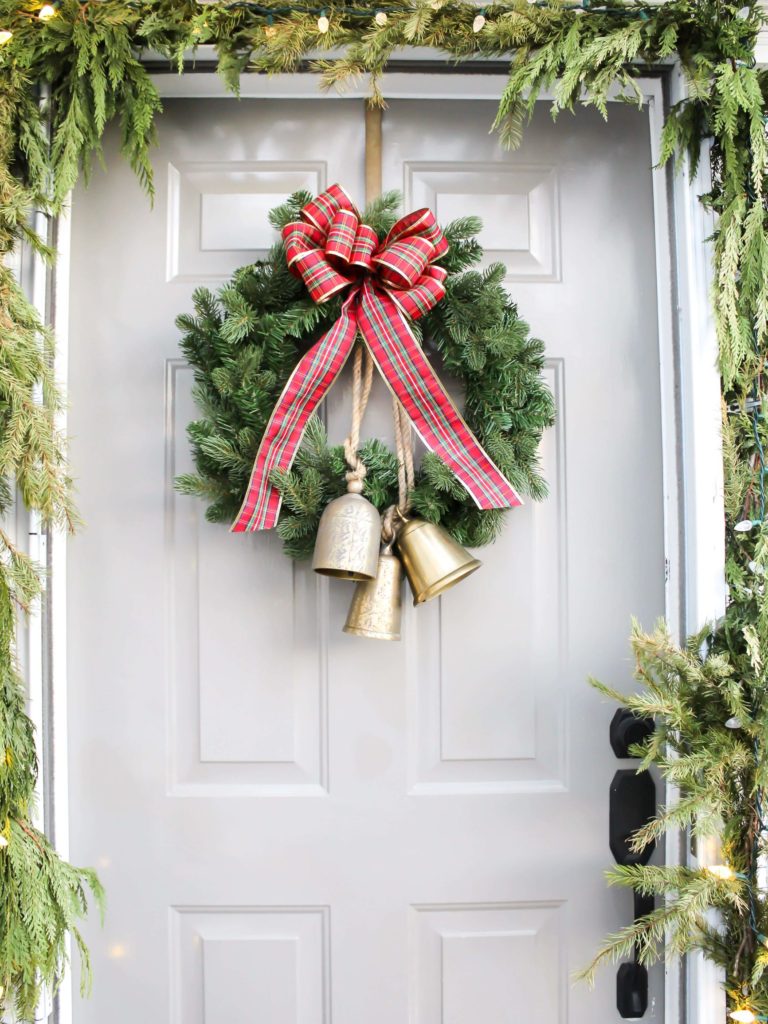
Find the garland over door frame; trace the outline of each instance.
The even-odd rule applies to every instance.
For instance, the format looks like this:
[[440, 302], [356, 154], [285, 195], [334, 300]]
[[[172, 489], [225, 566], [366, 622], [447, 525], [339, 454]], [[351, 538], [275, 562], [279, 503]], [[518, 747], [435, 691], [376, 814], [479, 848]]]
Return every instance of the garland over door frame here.
[[[717, 346], [710, 307], [711, 252], [706, 241], [714, 223], [697, 198], [708, 189], [708, 162], [704, 158], [694, 181], [668, 167], [652, 169], [662, 421], [665, 556], [667, 561], [665, 600], [666, 614], [673, 635], [681, 638], [723, 613], [725, 593], [723, 551], [724, 520], [719, 377], [717, 369]], [[38, 731], [46, 746], [44, 753], [54, 832], [61, 854], [68, 855], [66, 651], [66, 537], [53, 533], [49, 538], [51, 578], [44, 612], [53, 640], [51, 659], [35, 656], [30, 658], [31, 692], [48, 693], [51, 721]], [[387, 99], [498, 100], [507, 78], [502, 65], [471, 63], [457, 68], [418, 50], [418, 60], [395, 61], [383, 84]], [[665, 991], [666, 1023], [677, 1024], [688, 1017], [700, 1024], [723, 1020], [725, 1009], [721, 980], [710, 964], [697, 957], [685, 973], [674, 963], [667, 963]], [[215, 72], [215, 54], [201, 46], [196, 63], [182, 76], [162, 71], [159, 61], [153, 80], [163, 98], [232, 98]], [[56, 331], [59, 380], [66, 380], [70, 250], [69, 221], [65, 215], [58, 222], [59, 257], [47, 300]], [[683, 97], [684, 81], [677, 65], [671, 65], [637, 81], [648, 105], [651, 151], [656, 163], [665, 108]], [[241, 93], [245, 98], [321, 98], [317, 76], [308, 73], [271, 76], [243, 75]], [[72, 993], [66, 985], [59, 996], [59, 1024], [69, 1024], [72, 1018]], [[678, 837], [667, 840], [666, 862], [678, 863], [687, 856]], [[363, 102], [368, 92], [365, 82], [343, 94]], [[40, 264], [31, 283], [36, 296], [42, 296]]]

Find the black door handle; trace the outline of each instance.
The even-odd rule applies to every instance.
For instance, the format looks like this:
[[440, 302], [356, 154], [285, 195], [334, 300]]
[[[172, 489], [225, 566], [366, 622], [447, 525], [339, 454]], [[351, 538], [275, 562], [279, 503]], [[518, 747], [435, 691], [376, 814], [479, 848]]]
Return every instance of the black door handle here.
[[[638, 772], [633, 769], [619, 769], [611, 782], [609, 804], [609, 842], [611, 851], [617, 863], [623, 865], [646, 864], [654, 851], [655, 842], [650, 843], [640, 851], [632, 851], [631, 844], [634, 834], [654, 817], [656, 810], [656, 788], [654, 780], [647, 771]], [[616, 982], [616, 1006], [621, 1017], [627, 1019], [643, 1018], [648, 1006], [648, 971], [638, 960], [638, 951], [636, 946], [634, 960], [618, 967]], [[612, 749], [618, 758], [629, 757], [629, 746], [643, 741], [654, 729], [653, 720], [636, 716], [627, 709], [619, 709], [612, 719], [609, 736]], [[634, 891], [634, 921], [654, 910], [654, 898]]]

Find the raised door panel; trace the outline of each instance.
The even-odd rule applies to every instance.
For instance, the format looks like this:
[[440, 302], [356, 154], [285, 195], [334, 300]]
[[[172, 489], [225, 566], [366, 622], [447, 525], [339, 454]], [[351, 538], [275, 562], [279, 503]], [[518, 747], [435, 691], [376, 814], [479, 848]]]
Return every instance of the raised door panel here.
[[[166, 481], [169, 579], [170, 693], [168, 752], [171, 791], [180, 795], [311, 795], [321, 793], [326, 785], [327, 603], [324, 597], [328, 583], [284, 558], [277, 537], [231, 535], [223, 525], [206, 523], [202, 503], [176, 494], [172, 483], [176, 475], [193, 469], [185, 427], [198, 413], [192, 400], [192, 370], [176, 358], [167, 366], [167, 477]], [[270, 580], [269, 601], [262, 600], [263, 580]]]

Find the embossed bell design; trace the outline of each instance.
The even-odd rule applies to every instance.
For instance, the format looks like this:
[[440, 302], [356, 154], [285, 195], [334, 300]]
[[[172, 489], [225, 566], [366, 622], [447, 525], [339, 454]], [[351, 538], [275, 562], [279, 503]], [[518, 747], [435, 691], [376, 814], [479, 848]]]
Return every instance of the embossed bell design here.
[[379, 554], [377, 574], [373, 580], [359, 582], [356, 586], [344, 628], [344, 632], [366, 638], [399, 641], [400, 637], [402, 579], [402, 565], [400, 559], [393, 553], [391, 543], [384, 546]]
[[438, 596], [479, 568], [482, 563], [472, 556], [441, 527], [425, 520], [400, 518], [404, 520], [397, 537], [397, 545], [416, 605]]
[[381, 526], [380, 515], [374, 505], [362, 496], [362, 480], [351, 480], [348, 485], [348, 492], [328, 504], [321, 517], [314, 550], [312, 568], [318, 573], [336, 578], [354, 581], [373, 580], [377, 573]]

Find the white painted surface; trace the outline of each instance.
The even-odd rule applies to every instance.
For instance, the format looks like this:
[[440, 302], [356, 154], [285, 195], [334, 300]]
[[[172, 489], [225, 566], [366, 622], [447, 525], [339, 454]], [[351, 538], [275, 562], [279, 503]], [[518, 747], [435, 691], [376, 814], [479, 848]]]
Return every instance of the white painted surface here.
[[[680, 346], [681, 428], [685, 554], [685, 618], [680, 624], [680, 634], [692, 634], [724, 614], [726, 603], [724, 494], [721, 425], [721, 400], [718, 347], [711, 306], [711, 292], [713, 269], [711, 237], [714, 231], [714, 219], [697, 198], [712, 190], [708, 144], [703, 145], [697, 173], [691, 182], [688, 161], [684, 160], [674, 183]], [[688, 958], [684, 999], [676, 985], [679, 1016], [701, 1024], [721, 1024], [726, 1015], [725, 972], [698, 952]], [[666, 846], [667, 863], [698, 863], [686, 836], [669, 835]], [[680, 102], [687, 94], [688, 84], [679, 67], [670, 80], [671, 103]], [[668, 801], [675, 801], [677, 793], [669, 792]], [[716, 919], [718, 912], [712, 911], [709, 917]]]
[[[505, 1024], [533, 1012], [544, 1024], [615, 1020], [613, 971], [605, 971], [594, 994], [569, 982], [604, 934], [629, 920], [630, 894], [606, 891], [608, 784], [617, 764], [606, 741], [610, 709], [584, 686], [587, 673], [629, 686], [626, 636], [631, 612], [648, 623], [664, 611], [663, 486], [654, 196], [648, 115], [616, 106], [609, 125], [587, 113], [554, 125], [540, 108], [519, 154], [505, 154], [487, 133], [492, 104], [393, 102], [385, 121], [385, 187], [406, 187], [413, 167], [439, 162], [471, 194], [466, 178], [476, 166], [497, 164], [506, 189], [479, 188], [501, 217], [506, 207], [515, 225], [501, 259], [523, 252], [520, 197], [531, 166], [555, 184], [537, 207], [528, 200], [528, 254], [535, 229], [548, 232], [559, 260], [556, 279], [535, 280], [518, 266], [508, 286], [548, 348], [547, 373], [558, 399], [559, 420], [541, 450], [552, 498], [514, 512], [502, 539], [484, 554], [485, 568], [440, 602], [407, 611], [402, 645], [377, 645], [340, 634], [350, 592], [284, 560], [276, 537], [236, 537], [205, 523], [198, 503], [173, 495], [171, 478], [190, 463], [183, 428], [192, 414], [189, 371], [179, 361], [173, 317], [190, 304], [193, 285], [216, 282], [269, 243], [256, 223], [252, 251], [203, 245], [202, 202], [181, 202], [180, 171], [210, 175], [197, 192], [234, 214], [233, 197], [279, 193], [275, 173], [317, 175], [318, 188], [337, 179], [362, 196], [362, 113], [358, 103], [331, 101], [167, 104], [156, 159], [160, 195], [152, 212], [108, 141], [109, 173], [75, 198], [73, 219], [70, 384], [74, 467], [89, 528], [70, 545], [68, 622], [72, 857], [99, 866], [111, 896], [105, 933], [89, 924], [97, 975], [94, 997], [73, 1009], [77, 1024], [132, 1022], [138, 1009], [149, 1023], [312, 1024]], [[331, 396], [328, 421], [334, 438], [343, 436], [350, 410], [346, 381]], [[389, 437], [384, 389], [378, 386], [364, 432]], [[658, 978], [648, 1021], [662, 1016]]]

